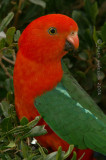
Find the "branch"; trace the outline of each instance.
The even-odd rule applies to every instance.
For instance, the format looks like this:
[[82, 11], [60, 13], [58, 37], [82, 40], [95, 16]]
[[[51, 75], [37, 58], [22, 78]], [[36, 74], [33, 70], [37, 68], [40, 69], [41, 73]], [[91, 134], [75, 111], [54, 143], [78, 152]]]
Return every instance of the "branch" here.
[[22, 11], [21, 10], [21, 6], [24, 1], [25, 0], [19, 0], [18, 8], [14, 21], [14, 26], [17, 26], [18, 20], [20, 15]]
[[4, 56], [0, 57], [9, 63], [13, 64], [14, 65], [15, 65], [15, 61], [13, 61], [9, 59]]
[[12, 77], [5, 66], [0, 59], [0, 64], [3, 69], [8, 77], [11, 78], [12, 78]]
[[15, 52], [13, 50], [13, 57], [14, 63], [15, 65], [16, 57]]

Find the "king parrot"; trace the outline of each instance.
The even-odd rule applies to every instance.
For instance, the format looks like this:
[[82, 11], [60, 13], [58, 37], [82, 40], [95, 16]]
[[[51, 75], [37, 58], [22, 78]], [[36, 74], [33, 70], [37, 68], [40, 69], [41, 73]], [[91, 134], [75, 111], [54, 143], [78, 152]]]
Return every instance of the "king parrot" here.
[[[57, 150], [60, 145], [65, 152], [71, 143], [71, 142], [81, 149], [75, 149], [77, 153], [77, 158], [80, 158], [85, 151], [85, 154], [82, 160], [93, 160], [93, 152], [91, 149], [106, 154], [106, 125], [102, 121], [104, 122], [104, 116], [101, 110], [99, 115], [99, 110], [95, 103], [93, 103], [89, 96], [87, 97], [85, 91], [85, 101], [83, 95], [84, 97], [83, 91], [74, 80], [72, 77], [67, 76], [67, 70], [66, 72], [66, 76], [63, 76], [63, 71], [61, 61], [62, 57], [70, 50], [77, 49], [79, 45], [78, 32], [78, 27], [75, 21], [67, 16], [60, 14], [51, 14], [38, 18], [30, 23], [23, 32], [19, 39], [19, 51], [18, 51], [15, 65], [13, 79], [14, 83], [15, 101], [15, 105], [17, 114], [20, 120], [24, 117], [28, 118], [29, 121], [33, 120], [37, 116], [41, 115], [43, 118], [39, 121], [39, 125], [44, 125], [47, 130], [47, 134], [36, 138], [41, 145], [53, 151]], [[84, 139], [83, 135], [88, 132], [87, 128], [90, 128], [91, 121], [95, 123], [91, 125], [91, 130], [90, 134], [87, 134], [88, 138]], [[63, 101], [66, 101], [66, 106], [62, 105]], [[97, 116], [93, 116], [96, 109]], [[79, 97], [79, 88], [82, 91]], [[78, 116], [78, 113], [81, 114], [81, 120]], [[56, 102], [54, 107], [54, 101], [60, 101], [60, 103]], [[59, 83], [62, 79], [63, 86]], [[34, 105], [34, 99], [36, 99], [35, 106]], [[84, 123], [88, 119], [89, 123]], [[92, 136], [92, 132], [94, 131], [94, 136]], [[73, 135], [74, 132], [78, 134]], [[65, 131], [62, 130], [62, 126], [63, 128]], [[94, 140], [91, 141], [92, 137]], [[98, 138], [97, 141], [94, 139]], [[94, 129], [92, 126], [94, 124]], [[97, 138], [95, 135], [97, 133]], [[64, 88], [65, 85], [66, 91]], [[48, 100], [52, 99], [53, 101]], [[72, 113], [70, 113], [72, 109]], [[98, 129], [95, 127], [99, 127]], [[99, 137], [100, 131], [101, 133]]]

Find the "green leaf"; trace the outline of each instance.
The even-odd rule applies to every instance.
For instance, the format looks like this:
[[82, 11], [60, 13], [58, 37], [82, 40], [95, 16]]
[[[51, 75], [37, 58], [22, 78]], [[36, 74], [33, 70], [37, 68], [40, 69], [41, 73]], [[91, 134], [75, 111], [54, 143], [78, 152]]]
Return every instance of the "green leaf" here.
[[28, 133], [25, 134], [22, 138], [30, 137], [34, 137], [44, 135], [47, 133], [46, 129], [44, 129], [44, 126], [35, 126], [35, 127], [31, 129]]
[[85, 73], [79, 70], [77, 70], [76, 73], [77, 75], [84, 79], [86, 78]]
[[[105, 68], [106, 67], [106, 55], [104, 55], [104, 56], [100, 58], [100, 60], [104, 68]], [[104, 66], [105, 66], [105, 67], [104, 67]]]
[[102, 38], [105, 43], [106, 41], [106, 22], [105, 22], [101, 29]]
[[10, 103], [14, 103], [14, 96], [13, 91], [12, 93], [11, 91], [7, 93], [7, 101]]
[[17, 29], [16, 34], [14, 34], [14, 41], [17, 42], [18, 42], [18, 41], [21, 34], [19, 29], [18, 31]]
[[23, 117], [20, 121], [20, 125], [24, 126], [24, 125], [28, 124], [29, 121], [28, 120], [26, 117]]
[[14, 160], [21, 160], [21, 158], [17, 155], [16, 154]]
[[88, 0], [85, 0], [85, 5], [84, 5], [86, 12], [87, 13], [89, 18], [93, 24], [95, 24], [96, 18], [96, 17], [98, 14], [98, 9], [97, 2], [92, 3]]
[[77, 22], [80, 29], [79, 28], [79, 33], [81, 29], [81, 33], [85, 32], [84, 31], [84, 29], [88, 28], [90, 24], [90, 23], [85, 14], [81, 11], [74, 10], [72, 13], [72, 18]]
[[68, 158], [70, 154], [71, 154], [73, 149], [74, 149], [74, 145], [70, 145], [67, 152], [65, 153], [64, 158], [64, 159]]
[[9, 102], [3, 101], [0, 103], [1, 108], [3, 112], [3, 114], [6, 118], [7, 117], [9, 116], [8, 111], [10, 107], [11, 106], [7, 103]]
[[97, 41], [98, 39], [95, 26], [94, 27], [93, 34], [93, 38], [95, 42], [96, 45], [97, 43]]
[[[0, 100], [4, 99], [6, 97], [7, 91], [3, 88], [1, 86], [0, 90], [1, 94], [0, 92]], [[0, 84], [3, 85], [3, 84], [4, 83]], [[1, 83], [1, 82], [0, 81], [0, 83]]]
[[12, 13], [11, 11], [2, 21], [0, 25], [0, 32], [4, 30], [11, 21], [13, 19], [14, 15], [13, 11]]
[[44, 160], [63, 160], [63, 158], [65, 153], [66, 152], [62, 151], [61, 145], [58, 149], [58, 151], [54, 152], [53, 152], [48, 155], [47, 156]]
[[46, 3], [42, 0], [29, 0], [30, 2], [35, 4], [38, 5], [39, 5], [44, 8], [46, 7]]
[[62, 148], [61, 145], [58, 149], [58, 151], [56, 155], [56, 160], [62, 160], [64, 156], [64, 152], [62, 152]]
[[4, 48], [6, 43], [6, 40], [4, 38], [0, 40], [0, 49]]
[[7, 134], [23, 134], [24, 132], [24, 134], [29, 132], [30, 130], [30, 128], [31, 130], [33, 126], [34, 127], [38, 122], [40, 118], [41, 117], [36, 117], [34, 120], [23, 126], [19, 126], [15, 127], [7, 132]]
[[73, 152], [73, 156], [71, 160], [77, 160], [77, 155], [75, 151]]
[[85, 61], [88, 59], [88, 56], [86, 52], [80, 52], [79, 55], [80, 58]]
[[[39, 148], [38, 149], [41, 154], [44, 160], [46, 157], [46, 155], [43, 148], [41, 147], [39, 143], [38, 144]], [[42, 158], [41, 157], [41, 159], [42, 159]]]
[[9, 44], [7, 45], [11, 45], [13, 41], [15, 30], [16, 32], [16, 28], [14, 27], [12, 27], [8, 29], [6, 33], [6, 42]]
[[47, 156], [44, 160], [56, 160], [56, 158], [57, 152], [53, 152], [48, 155]]
[[5, 80], [5, 87], [8, 92], [10, 92], [14, 93], [14, 92], [13, 79], [11, 78], [9, 78]]
[[37, 116], [36, 118], [35, 116], [35, 119], [27, 124], [28, 127], [31, 128], [35, 126], [39, 121], [41, 118], [41, 116]]
[[5, 48], [5, 46], [2, 52], [3, 55], [8, 58], [8, 57], [11, 58], [12, 58], [13, 52], [14, 54], [14, 49], [12, 49], [8, 47]]
[[10, 155], [6, 153], [0, 157], [1, 158], [2, 156], [2, 159], [0, 160], [11, 160], [13, 159], [9, 156]]
[[14, 141], [10, 141], [10, 142], [7, 147], [8, 148], [12, 148], [16, 146], [15, 142]]
[[26, 125], [24, 126], [18, 126], [8, 131], [7, 134], [19, 134], [17, 135], [21, 134], [22, 135], [24, 133], [29, 131], [29, 129]]
[[6, 132], [12, 129], [12, 124], [10, 116], [9, 118], [4, 118], [2, 122], [1, 123], [1, 127], [3, 132]]
[[92, 36], [92, 30], [93, 29], [89, 28], [85, 30], [84, 37], [86, 37], [86, 40], [88, 44], [88, 48], [91, 50], [92, 47], [93, 49], [94, 42]]
[[28, 158], [29, 155], [28, 150], [28, 146], [25, 144], [23, 143], [25, 142], [21, 141], [21, 146], [22, 154], [24, 158]]

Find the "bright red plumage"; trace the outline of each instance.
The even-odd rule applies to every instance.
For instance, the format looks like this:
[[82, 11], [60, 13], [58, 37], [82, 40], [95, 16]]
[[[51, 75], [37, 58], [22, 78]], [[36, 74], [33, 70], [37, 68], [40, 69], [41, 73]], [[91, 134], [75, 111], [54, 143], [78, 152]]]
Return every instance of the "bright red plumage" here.
[[[28, 118], [31, 122], [35, 117], [39, 115], [39, 114], [34, 105], [34, 99], [38, 96], [54, 88], [61, 80], [63, 73], [61, 65], [61, 59], [67, 52], [64, 51], [65, 42], [68, 35], [73, 31], [77, 32], [78, 31], [78, 27], [74, 20], [64, 15], [58, 14], [54, 14], [50, 15], [44, 16], [35, 20], [30, 24], [28, 26], [23, 32], [19, 40], [19, 49], [14, 70], [14, 81], [15, 99], [15, 103], [16, 109], [19, 119], [20, 119], [24, 116]], [[62, 149], [66, 151], [68, 149], [69, 145], [69, 144], [56, 135], [45, 122], [44, 122], [42, 118], [39, 123], [41, 125], [45, 124], [48, 132], [47, 134], [43, 136], [37, 137], [37, 139], [41, 145], [49, 149], [50, 150], [57, 150], [59, 146], [62, 146]], [[84, 160], [91, 160], [92, 158], [92, 151], [88, 149], [88, 150], [85, 151], [86, 153], [83, 159]], [[57, 34], [53, 36], [51, 36], [48, 32], [48, 28], [49, 28], [54, 26], [57, 30]], [[81, 157], [84, 151], [78, 150], [76, 149], [78, 157]], [[77, 39], [75, 39], [75, 44], [77, 48], [78, 46], [78, 41], [77, 37], [73, 37]]]

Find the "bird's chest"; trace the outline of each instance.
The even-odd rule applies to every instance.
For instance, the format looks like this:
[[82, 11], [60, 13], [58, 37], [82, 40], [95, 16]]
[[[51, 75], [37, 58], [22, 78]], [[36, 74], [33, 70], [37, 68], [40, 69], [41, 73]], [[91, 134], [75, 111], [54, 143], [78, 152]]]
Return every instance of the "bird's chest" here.
[[[35, 64], [26, 63], [26, 66], [25, 63], [20, 65], [17, 66], [20, 67], [20, 73], [19, 70], [16, 65], [14, 75], [14, 84], [16, 93], [21, 96], [22, 98], [27, 99], [33, 99], [38, 96], [48, 91], [53, 89], [57, 84], [57, 83], [61, 81], [62, 76], [63, 72], [61, 66], [61, 61], [59, 64], [59, 62], [57, 63], [50, 63], [45, 65], [39, 64], [40, 65], [33, 63]], [[22, 93], [22, 96], [21, 95]]]
[[31, 88], [29, 89], [33, 88], [33, 91], [31, 92], [35, 92], [33, 94], [34, 96], [38, 96], [54, 88], [61, 80], [63, 72], [60, 65], [52, 66], [48, 65], [50, 66], [44, 67], [43, 66], [38, 69], [37, 71], [33, 72], [32, 76], [29, 77], [30, 81], [27, 82], [27, 85], [28, 89]]

